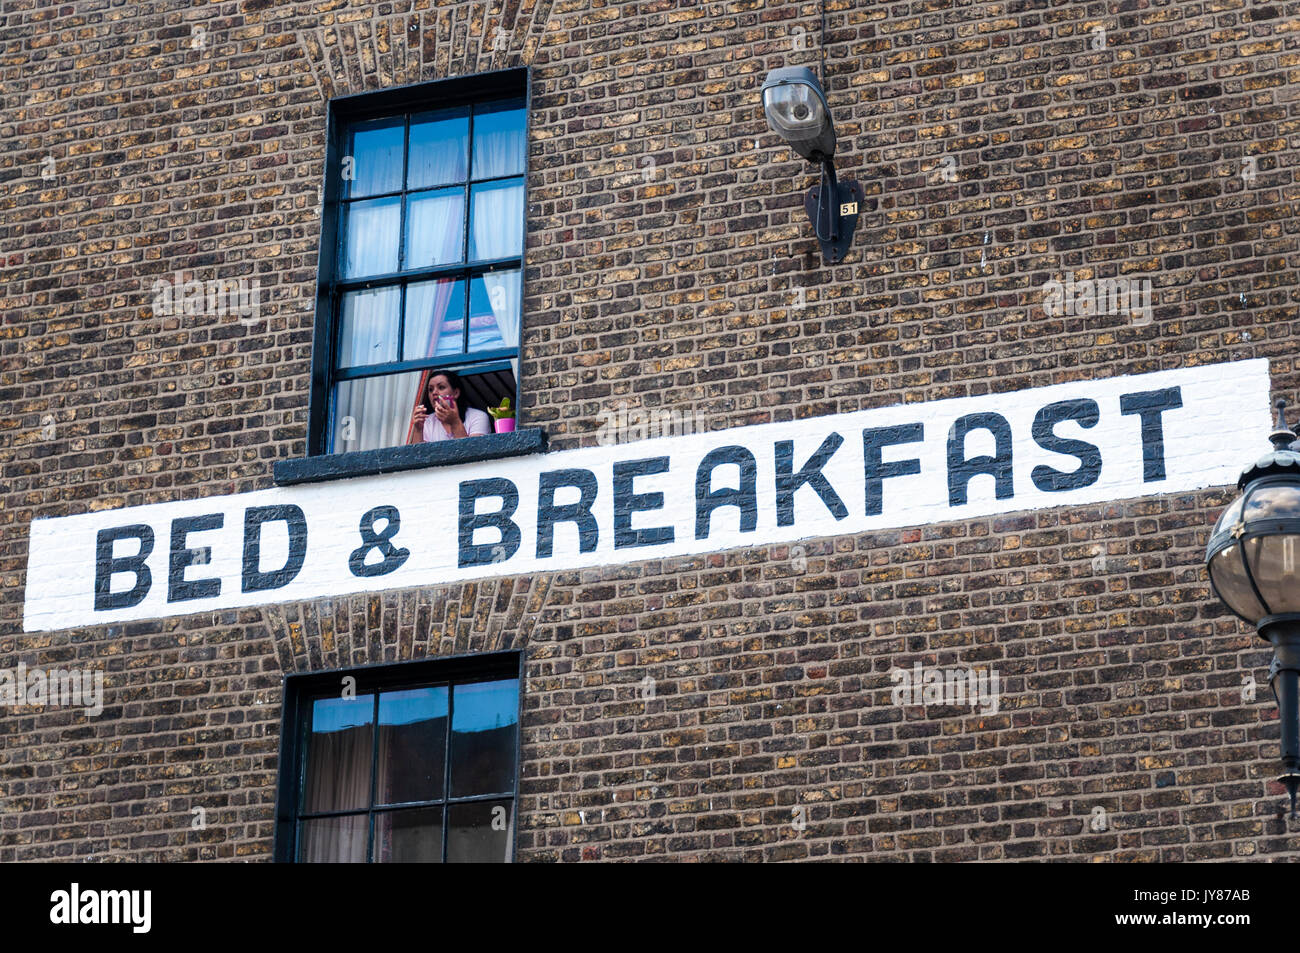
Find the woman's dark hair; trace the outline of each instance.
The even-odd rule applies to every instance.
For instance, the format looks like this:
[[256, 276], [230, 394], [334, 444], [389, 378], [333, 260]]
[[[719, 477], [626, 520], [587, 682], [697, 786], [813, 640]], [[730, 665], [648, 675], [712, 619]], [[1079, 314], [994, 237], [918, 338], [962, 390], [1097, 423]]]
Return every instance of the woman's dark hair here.
[[429, 383], [435, 376], [442, 376], [447, 379], [449, 387], [460, 392], [460, 396], [457, 400], [457, 409], [463, 418], [468, 405], [466, 394], [462, 380], [455, 372], [448, 370], [432, 370], [424, 380], [422, 391], [420, 398], [420, 404], [428, 414], [433, 415], [433, 408], [428, 395]]

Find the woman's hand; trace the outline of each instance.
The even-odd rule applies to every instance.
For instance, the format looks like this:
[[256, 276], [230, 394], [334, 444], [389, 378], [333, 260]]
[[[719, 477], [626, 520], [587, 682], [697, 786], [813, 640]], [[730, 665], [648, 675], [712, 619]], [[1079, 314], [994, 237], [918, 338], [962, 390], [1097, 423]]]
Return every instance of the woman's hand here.
[[455, 403], [445, 401], [439, 397], [434, 404], [434, 413], [439, 422], [450, 431], [452, 422], [460, 419]]
[[460, 416], [455, 402], [451, 400], [445, 401], [439, 398], [434, 405], [434, 413], [440, 423], [449, 435], [454, 438], [458, 438], [468, 436]]
[[428, 417], [428, 413], [421, 404], [415, 408], [412, 418], [412, 424], [418, 429], [422, 429], [424, 421]]

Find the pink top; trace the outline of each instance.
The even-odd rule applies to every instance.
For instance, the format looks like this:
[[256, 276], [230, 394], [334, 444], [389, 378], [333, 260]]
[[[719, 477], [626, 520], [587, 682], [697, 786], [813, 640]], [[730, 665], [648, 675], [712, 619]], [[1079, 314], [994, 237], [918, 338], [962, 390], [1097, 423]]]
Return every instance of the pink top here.
[[[490, 434], [492, 430], [489, 416], [486, 412], [469, 407], [465, 412], [464, 423], [466, 431], [469, 436]], [[431, 414], [424, 420], [422, 437], [425, 442], [431, 442], [452, 439], [435, 415]]]

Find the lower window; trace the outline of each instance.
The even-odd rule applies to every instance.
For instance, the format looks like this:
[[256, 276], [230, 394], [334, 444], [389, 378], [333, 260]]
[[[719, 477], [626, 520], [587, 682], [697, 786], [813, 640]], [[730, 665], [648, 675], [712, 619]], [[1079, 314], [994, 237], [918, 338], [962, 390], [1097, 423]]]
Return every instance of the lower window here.
[[519, 658], [517, 652], [474, 658], [421, 662], [286, 679], [284, 759], [277, 824], [276, 859], [301, 862], [510, 862], [513, 853], [518, 750]]

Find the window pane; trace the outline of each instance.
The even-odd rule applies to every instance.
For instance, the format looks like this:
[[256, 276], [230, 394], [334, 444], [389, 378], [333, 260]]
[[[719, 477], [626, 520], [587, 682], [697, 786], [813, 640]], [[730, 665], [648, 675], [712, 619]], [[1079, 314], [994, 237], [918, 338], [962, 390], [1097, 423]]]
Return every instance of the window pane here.
[[442, 808], [418, 808], [381, 813], [376, 815], [375, 834], [375, 862], [396, 863], [440, 863], [442, 851]]
[[519, 256], [522, 252], [523, 222], [523, 183], [522, 178], [473, 186], [471, 192], [471, 225], [469, 260], [477, 261]]
[[339, 382], [335, 390], [335, 400], [332, 452], [348, 452], [406, 445], [419, 388], [421, 372], [415, 371]]
[[348, 146], [339, 167], [345, 197], [355, 197], [397, 191], [401, 189], [403, 157], [404, 123], [401, 118], [377, 120], [358, 124], [350, 129]]
[[403, 358], [409, 360], [461, 352], [464, 308], [464, 284], [462, 280], [443, 279], [435, 281], [413, 283], [407, 287], [406, 308], [406, 321]]
[[443, 794], [448, 705], [448, 688], [436, 687], [381, 694], [379, 709], [378, 769], [376, 804], [386, 804], [438, 799]]
[[346, 204], [343, 215], [344, 249], [342, 269], [344, 278], [353, 278], [390, 273], [398, 270], [398, 242], [400, 231], [401, 197], [392, 197]]
[[315, 819], [301, 822], [299, 826], [299, 861], [325, 863], [365, 863], [366, 859], [368, 820], [365, 814]]
[[[519, 270], [476, 276], [471, 282], [469, 352], [517, 345], [519, 294]], [[510, 340], [506, 339], [503, 328], [510, 333]]]
[[353, 698], [326, 698], [314, 700], [312, 708], [312, 725], [307, 744], [307, 766], [304, 805], [304, 813], [364, 809], [369, 806], [373, 736], [374, 695], [359, 695]]
[[451, 782], [452, 797], [511, 792], [514, 785], [517, 707], [517, 679], [454, 686]]
[[468, 109], [443, 110], [412, 116], [410, 133], [410, 156], [407, 189], [413, 189], [463, 182], [466, 178], [469, 126]]
[[517, 100], [476, 107], [474, 117], [473, 160], [473, 178], [479, 179], [522, 174], [524, 168], [525, 110]]
[[397, 286], [345, 293], [342, 298], [342, 324], [338, 352], [338, 367], [343, 368], [390, 362], [396, 360], [398, 337], [398, 319], [400, 304], [400, 290]]
[[456, 804], [449, 807], [448, 844], [447, 862], [477, 863], [494, 862], [509, 862], [511, 839], [513, 829], [512, 802], [505, 800]]
[[464, 192], [462, 187], [410, 196], [408, 204], [405, 269], [453, 263], [462, 261], [464, 233]]

